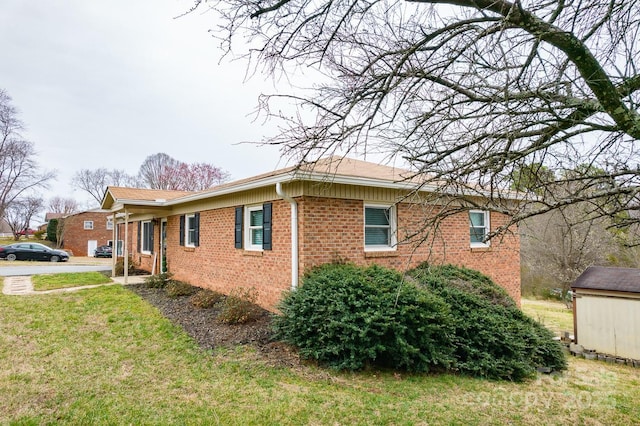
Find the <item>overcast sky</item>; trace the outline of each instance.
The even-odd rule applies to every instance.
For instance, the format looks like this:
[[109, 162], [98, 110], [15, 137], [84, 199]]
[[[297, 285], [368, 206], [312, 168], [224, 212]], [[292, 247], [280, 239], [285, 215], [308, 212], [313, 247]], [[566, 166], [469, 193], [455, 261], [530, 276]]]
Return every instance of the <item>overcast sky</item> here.
[[191, 6], [194, 2], [174, 0], [47, 1], [4, 0], [0, 8], [0, 85], [12, 98], [27, 129], [25, 136], [34, 143], [39, 154], [38, 160], [45, 168], [58, 170], [58, 178], [51, 188], [51, 195], [71, 196], [81, 201], [89, 199], [80, 191], [72, 192], [69, 182], [74, 173], [80, 169], [117, 168], [134, 175], [147, 155], [164, 152], [181, 161], [212, 163], [230, 172], [233, 180], [250, 176], [285, 166], [277, 149], [237, 143], [259, 140], [276, 132], [273, 124], [265, 126], [251, 117], [261, 92], [275, 92], [271, 80], [260, 77], [244, 82], [246, 63], [226, 61], [220, 62], [219, 43], [206, 32], [215, 26], [214, 14], [197, 12], [178, 19], [173, 19]]

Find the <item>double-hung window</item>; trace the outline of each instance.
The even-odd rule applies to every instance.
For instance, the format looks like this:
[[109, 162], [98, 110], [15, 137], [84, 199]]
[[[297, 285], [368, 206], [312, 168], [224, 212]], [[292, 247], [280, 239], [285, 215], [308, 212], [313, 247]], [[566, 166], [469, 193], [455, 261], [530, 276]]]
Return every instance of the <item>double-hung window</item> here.
[[84, 230], [93, 230], [93, 221], [84, 221]]
[[196, 247], [196, 233], [197, 229], [196, 224], [196, 214], [189, 214], [185, 216], [185, 246], [192, 247]]
[[489, 211], [475, 210], [469, 211], [470, 231], [470, 247], [487, 247], [491, 244], [486, 239], [490, 229], [489, 216]]
[[261, 205], [245, 206], [236, 207], [235, 212], [235, 229], [234, 233], [235, 247], [236, 248], [254, 251], [272, 250], [272, 203], [268, 202]]
[[153, 225], [152, 221], [142, 221], [141, 226], [140, 251], [145, 254], [150, 254], [153, 250]]
[[376, 250], [394, 250], [397, 244], [396, 237], [396, 228], [395, 207], [386, 205], [365, 205], [364, 214], [364, 230], [365, 250], [375, 251]]
[[180, 245], [187, 247], [199, 247], [200, 213], [196, 212], [197, 213], [188, 214], [180, 216]]
[[106, 229], [109, 230], [113, 230], [113, 218], [107, 218], [106, 225]]
[[252, 206], [246, 208], [246, 215], [245, 222], [247, 225], [245, 248], [248, 250], [262, 250], [263, 242], [263, 206]]

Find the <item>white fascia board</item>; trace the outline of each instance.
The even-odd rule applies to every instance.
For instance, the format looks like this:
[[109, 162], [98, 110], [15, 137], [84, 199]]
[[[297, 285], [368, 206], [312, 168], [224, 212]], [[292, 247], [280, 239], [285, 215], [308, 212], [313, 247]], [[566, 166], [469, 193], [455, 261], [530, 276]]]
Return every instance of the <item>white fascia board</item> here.
[[146, 200], [120, 199], [114, 203], [110, 209], [106, 210], [111, 212], [123, 210], [128, 206], [132, 206], [157, 207], [161, 207], [169, 205], [166, 201], [159, 202], [159, 201]]

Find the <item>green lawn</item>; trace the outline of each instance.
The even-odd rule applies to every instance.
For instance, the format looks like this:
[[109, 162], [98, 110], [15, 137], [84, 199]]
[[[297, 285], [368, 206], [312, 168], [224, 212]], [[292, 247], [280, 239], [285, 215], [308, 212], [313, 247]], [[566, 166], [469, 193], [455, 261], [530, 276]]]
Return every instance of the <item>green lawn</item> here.
[[640, 369], [572, 358], [568, 372], [561, 376], [546, 376], [524, 383], [493, 382], [450, 375], [399, 375], [388, 372], [339, 373], [308, 366], [291, 369], [270, 367], [253, 349], [240, 348], [207, 352], [202, 350], [180, 329], [161, 316], [155, 308], [121, 286], [106, 286], [72, 293], [31, 296], [0, 296], [0, 420], [0, 424], [274, 424], [381, 424], [633, 424], [640, 416]]
[[82, 272], [80, 273], [61, 273], [36, 275], [32, 276], [32, 282], [36, 291], [40, 291], [56, 289], [82, 286], [109, 283], [113, 281], [110, 278], [99, 272]]

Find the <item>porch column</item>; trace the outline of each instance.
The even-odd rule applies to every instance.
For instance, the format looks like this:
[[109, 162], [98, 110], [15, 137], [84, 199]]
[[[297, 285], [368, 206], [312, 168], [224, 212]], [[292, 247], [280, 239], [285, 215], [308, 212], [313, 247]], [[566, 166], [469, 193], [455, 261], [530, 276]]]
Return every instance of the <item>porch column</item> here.
[[113, 212], [112, 221], [112, 254], [111, 259], [112, 257], [112, 277], [115, 277], [116, 272], [117, 254], [117, 238], [118, 238], [116, 218], [116, 212]]

